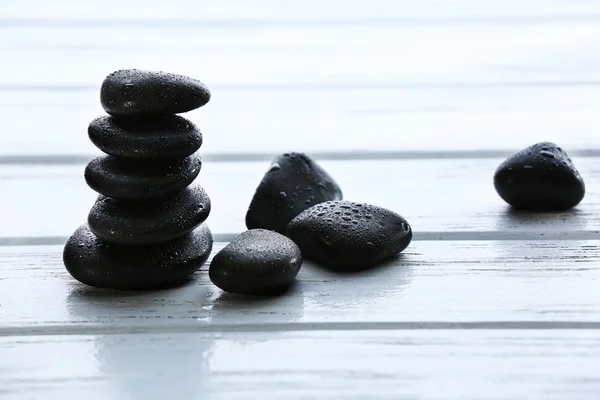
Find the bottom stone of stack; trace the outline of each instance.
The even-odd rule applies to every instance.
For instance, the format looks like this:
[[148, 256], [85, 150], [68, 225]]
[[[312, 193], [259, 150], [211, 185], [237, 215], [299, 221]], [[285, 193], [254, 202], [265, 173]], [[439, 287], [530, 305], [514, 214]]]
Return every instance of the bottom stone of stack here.
[[68, 272], [77, 280], [87, 285], [100, 288], [127, 290], [133, 290], [152, 289], [172, 286], [183, 281], [200, 268], [207, 260], [212, 250], [213, 242], [212, 234], [208, 226], [204, 223], [190, 233], [171, 241], [159, 244], [149, 245], [123, 245], [108, 243], [101, 240], [92, 233], [87, 223], [79, 227], [68, 240], [64, 248], [63, 257], [64, 264]]

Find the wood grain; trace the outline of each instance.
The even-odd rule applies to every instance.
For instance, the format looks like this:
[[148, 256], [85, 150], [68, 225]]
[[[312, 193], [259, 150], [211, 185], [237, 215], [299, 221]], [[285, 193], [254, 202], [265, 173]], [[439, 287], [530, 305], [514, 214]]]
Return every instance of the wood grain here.
[[[587, 195], [578, 207], [567, 212], [546, 214], [518, 213], [512, 212], [496, 193], [492, 183], [494, 171], [503, 159], [326, 161], [319, 162], [339, 183], [346, 199], [374, 204], [394, 210], [404, 216], [412, 226], [417, 239], [468, 239], [472, 240], [512, 238], [599, 238], [600, 222], [600, 163], [598, 158], [573, 159], [587, 185]], [[54, 237], [61, 242], [87, 219], [87, 215], [97, 196], [85, 183], [83, 176], [84, 165], [68, 166], [0, 166], [0, 180], [3, 190], [0, 200], [0, 237]], [[198, 178], [211, 197], [212, 208], [208, 223], [215, 234], [235, 234], [245, 230], [245, 214], [253, 194], [264, 173], [268, 170], [270, 162], [205, 162]]]
[[596, 399], [600, 386], [600, 337], [597, 330], [501, 332], [484, 331], [396, 331], [269, 333], [219, 334], [215, 335], [187, 334], [96, 335], [14, 338], [0, 338], [0, 348], [3, 354], [0, 360], [0, 389], [5, 400], [29, 398], [59, 399], [84, 397], [91, 400], [184, 398], [189, 399], [299, 399], [316, 398], [339, 399], [545, 399]]
[[[92, 289], [73, 280], [62, 265], [62, 246], [0, 247], [0, 263], [5, 266], [0, 272], [0, 334], [68, 333], [79, 327], [85, 333], [102, 332], [106, 329], [122, 331], [137, 327], [143, 330], [164, 329], [171, 331], [205, 329], [221, 331], [227, 326], [275, 326], [278, 330], [300, 323], [299, 329], [316, 329], [315, 323], [325, 329], [331, 324], [346, 323], [360, 329], [362, 323], [384, 324], [380, 328], [399, 326], [461, 327], [459, 323], [483, 327], [480, 322], [494, 322], [497, 328], [553, 327], [555, 322], [564, 327], [575, 326], [581, 322], [597, 323], [600, 318], [600, 270], [596, 261], [600, 255], [600, 241], [441, 241], [418, 241], [411, 244], [400, 257], [374, 270], [348, 275], [329, 272], [305, 261], [296, 284], [289, 293], [277, 298], [248, 297], [225, 294], [210, 282], [207, 275], [207, 263], [191, 282], [179, 288], [150, 292], [117, 292]], [[218, 251], [223, 244], [215, 244], [214, 252]]]
[[[600, 45], [600, 7], [594, 1], [560, 2], [490, 2], [490, 6], [464, 0], [450, 6], [433, 1], [377, 1], [364, 8], [360, 2], [317, 2], [283, 7], [273, 0], [258, 2], [251, 7], [239, 0], [218, 3], [179, 1], [167, 7], [159, 1], [125, 6], [114, 1], [90, 5], [69, 1], [50, 10], [41, 0], [20, 2], [0, 11], [0, 49], [7, 55], [0, 66], [0, 118], [8, 135], [0, 135], [0, 155], [87, 155], [98, 151], [87, 141], [86, 128], [91, 119], [102, 113], [97, 96], [102, 79], [111, 71], [122, 68], [159, 69], [191, 75], [205, 81], [213, 91], [213, 99], [203, 110], [188, 114], [205, 131], [207, 154], [247, 154], [293, 150], [350, 152], [381, 151], [451, 151], [514, 150], [541, 140], [553, 140], [577, 150], [600, 149], [598, 120], [594, 114], [599, 104], [600, 57], [590, 49]], [[119, 10], [117, 15], [102, 10]]]
[[[600, 149], [600, 140], [596, 133], [600, 127], [595, 111], [600, 103], [600, 96], [594, 85], [552, 85], [472, 87], [438, 84], [427, 88], [394, 86], [391, 82], [376, 88], [362, 87], [355, 88], [306, 86], [275, 88], [245, 88], [213, 87], [213, 100], [206, 106], [186, 115], [199, 126], [204, 136], [203, 152], [208, 156], [226, 154], [242, 158], [253, 154], [276, 153], [290, 150], [349, 154], [360, 159], [370, 153], [403, 152], [441, 152], [452, 153], [468, 151], [481, 156], [491, 151], [513, 151], [540, 141], [550, 140], [574, 151], [583, 152]], [[99, 86], [105, 75], [98, 74], [94, 79], [94, 88], [83, 90], [26, 90], [22, 89], [3, 90], [0, 82], [0, 117], [8, 134], [0, 136], [0, 161], [7, 156], [82, 156], [101, 153], [88, 141], [87, 128], [92, 119], [104, 113], [99, 103]], [[120, 56], [109, 57], [118, 60]]]

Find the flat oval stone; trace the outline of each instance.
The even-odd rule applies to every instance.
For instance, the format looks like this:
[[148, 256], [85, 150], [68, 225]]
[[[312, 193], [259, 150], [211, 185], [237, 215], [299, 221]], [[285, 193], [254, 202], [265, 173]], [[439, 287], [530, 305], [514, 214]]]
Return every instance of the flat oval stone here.
[[342, 271], [350, 271], [362, 269], [375, 265], [403, 251], [410, 243], [412, 239], [412, 231], [408, 222], [400, 215], [390, 210], [372, 205], [347, 201], [331, 201], [316, 205], [304, 211], [291, 221], [286, 232], [287, 236], [297, 244], [304, 257], [329, 268]]
[[176, 115], [166, 115], [164, 116], [127, 117], [116, 118], [109, 116], [96, 117], [88, 126], [88, 136], [92, 143], [103, 152], [115, 156], [138, 159], [147, 159], [166, 158], [175, 159], [182, 158], [192, 155], [201, 147], [203, 140], [202, 134], [196, 125], [187, 119]]
[[321, 167], [308, 156], [302, 153], [286, 153], [275, 158], [268, 171], [263, 177], [254, 194], [248, 209], [245, 220], [248, 229], [262, 228], [272, 230], [283, 234], [289, 222], [303, 211], [321, 202], [333, 200], [341, 200], [343, 196], [341, 189], [332, 177]]
[[214, 256], [209, 268], [209, 276], [213, 284], [225, 291], [239, 294], [258, 295], [265, 295], [279, 293], [285, 290], [293, 282], [299, 271], [302, 263], [302, 255], [297, 245], [287, 237], [273, 231], [258, 229], [245, 231], [239, 235]]
[[107, 113], [116, 116], [125, 116], [155, 114], [173, 114], [184, 113], [201, 107], [209, 102], [211, 95], [209, 89], [200, 81], [183, 75], [164, 72], [134, 69], [124, 69], [113, 72], [105, 78], [101, 86], [100, 93], [101, 105]]
[[200, 158], [194, 155], [174, 162], [144, 161], [119, 158], [114, 156], [105, 155], [94, 158], [86, 167], [84, 175], [88, 186], [102, 195], [118, 199], [127, 199], [136, 200], [162, 197], [179, 192], [191, 184], [199, 174], [202, 164]]
[[585, 194], [585, 183], [566, 152], [555, 144], [550, 142], [541, 142], [527, 148], [506, 159], [496, 170], [494, 176], [494, 186], [500, 197], [510, 205], [517, 209], [543, 211], [561, 211], [569, 209], [580, 203]]
[[120, 244], [139, 245], [159, 243], [165, 242], [184, 235], [194, 229], [208, 218], [211, 207], [211, 203], [208, 195], [199, 183], [194, 183], [176, 195], [167, 198], [150, 201], [135, 202], [113, 199], [100, 195], [88, 214], [89, 229], [103, 241]]
[[101, 288], [129, 290], [151, 289], [171, 286], [185, 280], [205, 263], [209, 256], [213, 245], [213, 240], [211, 232], [207, 225], [203, 224], [194, 231], [175, 240], [158, 245], [144, 246], [126, 246], [106, 243], [102, 241], [92, 233], [87, 224], [83, 224], [69, 239], [64, 247], [63, 256], [64, 265], [73, 278], [87, 285]]

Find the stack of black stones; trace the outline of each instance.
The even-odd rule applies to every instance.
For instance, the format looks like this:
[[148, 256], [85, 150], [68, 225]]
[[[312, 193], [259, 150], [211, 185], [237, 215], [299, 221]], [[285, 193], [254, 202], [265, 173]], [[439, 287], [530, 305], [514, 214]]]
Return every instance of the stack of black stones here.
[[206, 86], [197, 80], [177, 74], [140, 70], [119, 70], [106, 77], [102, 84], [100, 94], [101, 105], [108, 114], [95, 119], [89, 124], [88, 132], [91, 142], [106, 154], [93, 159], [85, 170], [86, 183], [99, 195], [89, 214], [87, 223], [79, 227], [69, 239], [64, 249], [63, 257], [66, 268], [75, 279], [90, 286], [115, 289], [147, 289], [171, 286], [185, 280], [205, 263], [212, 249], [213, 241], [211, 232], [205, 223], [211, 210], [210, 198], [202, 187], [195, 181], [201, 169], [201, 160], [196, 154], [202, 144], [202, 134], [195, 124], [183, 117], [176, 115], [197, 109], [207, 104], [211, 96]]

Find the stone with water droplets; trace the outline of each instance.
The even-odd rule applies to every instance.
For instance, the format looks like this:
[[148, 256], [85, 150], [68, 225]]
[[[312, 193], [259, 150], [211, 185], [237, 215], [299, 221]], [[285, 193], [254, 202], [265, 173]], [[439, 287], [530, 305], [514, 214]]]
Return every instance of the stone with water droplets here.
[[255, 192], [246, 215], [246, 225], [248, 229], [262, 228], [272, 230], [283, 234], [288, 223], [297, 215], [316, 204], [326, 201], [335, 200], [341, 200], [343, 196], [340, 188], [333, 178], [321, 167], [307, 155], [302, 153], [286, 153], [275, 158], [268, 171], [262, 179]]
[[68, 240], [63, 250], [63, 262], [68, 272], [77, 280], [87, 285], [101, 288], [127, 290], [151, 289], [170, 286], [185, 280], [202, 266], [208, 258], [213, 246], [213, 240], [211, 232], [207, 225], [203, 224], [193, 231], [175, 240], [160, 244], [144, 246], [125, 246], [103, 242], [91, 232], [87, 224], [83, 224]]
[[118, 199], [127, 199], [134, 200], [147, 199], [165, 196], [179, 192], [191, 184], [198, 175], [201, 168], [201, 159], [195, 155], [175, 161], [145, 161], [126, 159], [108, 155], [95, 157], [86, 167], [84, 175], [88, 186], [102, 195]]
[[516, 209], [542, 211], [560, 211], [569, 209], [580, 203], [585, 194], [585, 183], [567, 153], [555, 144], [550, 142], [542, 142], [531, 146], [511, 156], [498, 167], [494, 175], [494, 187], [501, 198]]
[[100, 195], [87, 216], [90, 230], [103, 241], [121, 244], [138, 245], [160, 243], [171, 240], [184, 235], [194, 229], [208, 218], [211, 208], [211, 204], [208, 194], [198, 183], [194, 183], [182, 191], [172, 196], [149, 201], [135, 202], [124, 200], [119, 200]]
[[188, 157], [194, 153], [201, 147], [203, 140], [202, 134], [197, 126], [187, 119], [176, 115], [165, 115], [163, 116], [129, 117], [121, 117], [103, 116], [95, 118], [88, 126], [88, 135], [91, 142], [102, 151], [108, 154], [116, 156], [137, 159], [175, 159]]
[[239, 235], [214, 256], [209, 268], [209, 277], [216, 286], [227, 292], [252, 295], [265, 295], [279, 293], [289, 287], [296, 277], [302, 264], [302, 255], [299, 248], [292, 240], [274, 231], [261, 229], [252, 229]]
[[349, 271], [367, 268], [382, 262], [403, 251], [410, 243], [412, 239], [412, 231], [410, 225], [402, 216], [388, 209], [368, 204], [345, 201], [329, 201], [314, 206], [306, 210], [293, 219], [288, 226], [286, 233], [300, 248], [304, 257], [329, 268], [342, 271]]
[[101, 86], [100, 93], [101, 105], [108, 114], [115, 116], [151, 115], [162, 114], [173, 114], [184, 113], [201, 107], [209, 102], [211, 95], [209, 89], [200, 81], [183, 75], [165, 72], [134, 69], [124, 69], [113, 72], [105, 78]]

